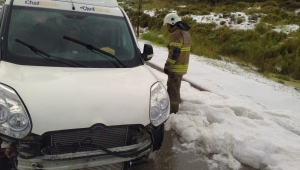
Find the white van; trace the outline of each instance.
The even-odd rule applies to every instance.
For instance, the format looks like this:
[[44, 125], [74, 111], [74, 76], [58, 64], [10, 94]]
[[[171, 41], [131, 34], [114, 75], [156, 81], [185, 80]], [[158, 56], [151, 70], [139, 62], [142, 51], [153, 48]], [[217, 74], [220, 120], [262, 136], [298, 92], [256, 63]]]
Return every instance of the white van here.
[[129, 19], [116, 0], [6, 0], [3, 6], [1, 19], [0, 70], [0, 135], [1, 151], [6, 153], [7, 158], [0, 157], [0, 164], [2, 168], [7, 166], [7, 160], [13, 163], [8, 165], [20, 169], [81, 169], [94, 167], [106, 169], [125, 169], [132, 165], [147, 160], [154, 151], [160, 149], [164, 134], [164, 123], [168, 118], [170, 109], [169, 98], [164, 86], [143, 62], [153, 57], [153, 49], [151, 45], [145, 44], [141, 53]]

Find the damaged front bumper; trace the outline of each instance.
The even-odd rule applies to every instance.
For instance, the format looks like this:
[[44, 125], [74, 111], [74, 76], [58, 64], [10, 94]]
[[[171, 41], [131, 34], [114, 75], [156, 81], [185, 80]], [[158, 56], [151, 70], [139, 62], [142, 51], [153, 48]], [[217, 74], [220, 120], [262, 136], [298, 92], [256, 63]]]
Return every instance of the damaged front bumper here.
[[[78, 169], [82, 169], [90, 167], [96, 167], [104, 169], [122, 169], [124, 165], [123, 164], [124, 162], [136, 159], [143, 156], [150, 152], [150, 148], [147, 147], [151, 144], [151, 141], [145, 141], [145, 142], [133, 145], [122, 147], [114, 148], [110, 148], [109, 150], [116, 153], [126, 153], [128, 154], [134, 151], [135, 153], [139, 152], [140, 153], [133, 156], [126, 157], [124, 154], [124, 157], [120, 157], [111, 155], [107, 155], [106, 151], [98, 150], [86, 152], [81, 152], [64, 154], [56, 155], [46, 155], [32, 159], [24, 159], [18, 158], [18, 169], [22, 170], [45, 169], [53, 170]], [[149, 148], [146, 151], [145, 148]]]
[[47, 132], [40, 136], [39, 135], [31, 134], [19, 141], [11, 142], [9, 149], [12, 151], [12, 155], [18, 155], [17, 159], [17, 169], [20, 170], [47, 169], [51, 170], [78, 169], [86, 169], [96, 167], [99, 169], [109, 169], [113, 170], [117, 169], [121, 170], [125, 167], [129, 166], [131, 161], [140, 162], [141, 158], [149, 157], [152, 152], [156, 150], [159, 150], [162, 144], [164, 133], [164, 124], [158, 127], [137, 125], [107, 126], [100, 124], [96, 124], [89, 128], [65, 130], [57, 131]]

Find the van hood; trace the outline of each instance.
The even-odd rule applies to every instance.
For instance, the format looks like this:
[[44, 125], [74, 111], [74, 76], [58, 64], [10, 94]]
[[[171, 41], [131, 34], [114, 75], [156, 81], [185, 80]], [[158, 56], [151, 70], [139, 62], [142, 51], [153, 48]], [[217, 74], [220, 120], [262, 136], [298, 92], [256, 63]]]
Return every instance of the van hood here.
[[132, 68], [77, 68], [55, 67], [26, 66], [13, 64], [1, 61], [0, 66], [0, 82], [13, 88], [19, 95], [23, 101], [31, 117], [33, 127], [31, 132], [40, 135], [46, 132], [50, 131], [90, 127], [98, 122], [108, 126], [116, 125], [137, 124], [146, 125], [150, 123], [149, 116], [150, 87], [158, 80], [145, 65]]

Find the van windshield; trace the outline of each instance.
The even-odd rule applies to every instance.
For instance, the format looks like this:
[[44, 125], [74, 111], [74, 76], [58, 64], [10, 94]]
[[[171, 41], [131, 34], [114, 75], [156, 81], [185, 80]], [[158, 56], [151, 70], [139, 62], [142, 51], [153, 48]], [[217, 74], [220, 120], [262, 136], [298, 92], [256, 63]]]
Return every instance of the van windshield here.
[[[86, 13], [73, 11], [52, 10], [43, 8], [39, 8], [21, 7], [15, 6], [12, 11], [7, 31], [4, 35], [5, 40], [3, 46], [3, 60], [17, 64], [47, 66], [62, 66], [69, 67], [69, 65], [51, 61], [44, 58], [27, 47], [15, 41], [17, 39], [30, 45], [50, 55], [79, 63], [87, 67], [108, 68], [112, 68], [116, 67], [116, 62], [114, 58], [105, 55], [105, 53], [111, 54], [121, 61], [127, 67], [133, 67], [141, 64], [137, 56], [133, 38], [128, 28], [128, 24], [123, 17], [118, 17], [106, 15]], [[85, 43], [89, 44], [105, 52], [103, 53], [96, 53], [77, 43], [63, 39], [64, 35]]]

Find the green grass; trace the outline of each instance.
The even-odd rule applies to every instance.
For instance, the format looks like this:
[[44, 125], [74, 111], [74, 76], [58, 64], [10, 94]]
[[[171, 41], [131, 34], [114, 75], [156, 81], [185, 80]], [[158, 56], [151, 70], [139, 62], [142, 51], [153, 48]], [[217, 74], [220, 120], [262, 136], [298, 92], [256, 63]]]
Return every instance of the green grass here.
[[[143, 4], [143, 9], [152, 9], [154, 8], [165, 9], [160, 11], [156, 11], [156, 17], [142, 16], [150, 32], [142, 34], [141, 38], [150, 41], [159, 46], [166, 46], [169, 40], [170, 34], [162, 24], [164, 16], [168, 13], [170, 4], [179, 14], [184, 15], [190, 14], [203, 15], [211, 12], [222, 13], [237, 12], [239, 7], [240, 10], [249, 14], [256, 20], [261, 19], [259, 24], [257, 24], [255, 29], [246, 31], [242, 30], [233, 30], [226, 27], [216, 28], [216, 24], [204, 24], [196, 23], [192, 18], [188, 17], [183, 18], [183, 21], [188, 23], [192, 27], [190, 31], [192, 38], [192, 43], [191, 52], [194, 54], [220, 60], [224, 57], [238, 63], [246, 63], [255, 67], [260, 74], [270, 73], [278, 76], [271, 78], [278, 82], [300, 88], [298, 86], [300, 78], [300, 31], [290, 33], [289, 35], [272, 31], [273, 27], [288, 24], [300, 24], [300, 16], [296, 16], [293, 11], [281, 10], [288, 4], [270, 2], [254, 3], [243, 3], [239, 2], [238, 5], [225, 5], [223, 2], [215, 6], [207, 3], [196, 3], [186, 4], [186, 8], [177, 7], [183, 4], [177, 1], [148, 0], [149, 2]], [[132, 24], [136, 26], [137, 12], [127, 11], [127, 13], [132, 20]], [[261, 7], [260, 9], [254, 7]]]

